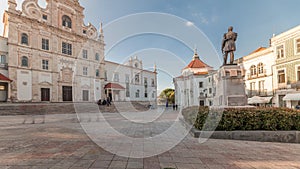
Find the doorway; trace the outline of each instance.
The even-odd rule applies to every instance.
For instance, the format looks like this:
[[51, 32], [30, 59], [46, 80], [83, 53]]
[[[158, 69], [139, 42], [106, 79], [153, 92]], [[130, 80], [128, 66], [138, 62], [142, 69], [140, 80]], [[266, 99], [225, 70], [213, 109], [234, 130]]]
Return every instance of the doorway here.
[[41, 101], [50, 101], [50, 89], [48, 88], [41, 88]]
[[72, 92], [72, 86], [63, 86], [63, 101], [73, 101]]

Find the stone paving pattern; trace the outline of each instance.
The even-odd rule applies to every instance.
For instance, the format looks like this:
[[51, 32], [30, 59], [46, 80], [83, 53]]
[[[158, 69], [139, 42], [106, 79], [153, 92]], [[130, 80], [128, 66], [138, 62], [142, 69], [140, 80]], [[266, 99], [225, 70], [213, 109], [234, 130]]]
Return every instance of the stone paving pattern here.
[[[101, 169], [161, 169], [165, 168], [188, 169], [252, 169], [256, 168], [261, 169], [300, 169], [300, 144], [272, 143], [243, 141], [221, 140], [215, 140], [211, 139], [204, 143], [200, 144], [197, 139], [189, 135], [179, 144], [168, 152], [152, 157], [142, 159], [138, 159], [122, 157], [109, 153], [91, 141], [85, 134], [77, 120], [75, 114], [61, 114], [57, 115], [35, 116], [1, 116], [0, 121], [0, 169]], [[33, 117], [35, 122], [32, 124]]]

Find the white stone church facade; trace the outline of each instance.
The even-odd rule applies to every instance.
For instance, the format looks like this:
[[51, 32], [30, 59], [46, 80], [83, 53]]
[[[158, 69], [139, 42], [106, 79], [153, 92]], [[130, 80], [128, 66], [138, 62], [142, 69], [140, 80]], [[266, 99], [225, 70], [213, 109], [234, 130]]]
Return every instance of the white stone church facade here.
[[[47, 0], [47, 7], [44, 9], [38, 6], [37, 0], [25, 0], [22, 5], [22, 10], [15, 9], [17, 5], [15, 0], [8, 0], [8, 9], [3, 15], [4, 29], [3, 36], [0, 40], [2, 46], [0, 49], [1, 57], [5, 54], [5, 59], [0, 61], [6, 66], [0, 66], [0, 101], [25, 102], [39, 102], [43, 101], [52, 102], [92, 102], [109, 97], [116, 101], [127, 101], [131, 100], [144, 101], [155, 101], [157, 97], [151, 97], [156, 91], [156, 72], [143, 70], [142, 64], [137, 67], [105, 61], [104, 52], [105, 45], [102, 24], [99, 31], [91, 24], [85, 25], [83, 12], [84, 8], [79, 4], [78, 0], [66, 0], [62, 1], [52, 0]], [[120, 81], [110, 81], [119, 72], [110, 73], [110, 69], [117, 70], [118, 65], [120, 67], [127, 67], [125, 71], [120, 69], [119, 77], [133, 79], [138, 73], [139, 79], [139, 84], [132, 81], [128, 83], [120, 83]], [[140, 94], [138, 98], [135, 92], [139, 89]], [[141, 62], [136, 57], [135, 62]], [[1, 94], [2, 85], [3, 85], [3, 91]], [[122, 75], [124, 71], [126, 75]]]

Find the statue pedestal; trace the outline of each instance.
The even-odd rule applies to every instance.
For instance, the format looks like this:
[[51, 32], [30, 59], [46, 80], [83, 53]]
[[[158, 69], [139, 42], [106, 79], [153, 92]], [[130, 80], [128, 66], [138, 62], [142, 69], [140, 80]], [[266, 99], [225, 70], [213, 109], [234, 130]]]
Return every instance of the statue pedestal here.
[[240, 66], [232, 64], [233, 65], [225, 65], [220, 68], [217, 73], [216, 86], [216, 95], [214, 99], [214, 105], [217, 106], [243, 106], [247, 105], [247, 98], [245, 92], [245, 84], [243, 79], [244, 75], [244, 73], [241, 68]]

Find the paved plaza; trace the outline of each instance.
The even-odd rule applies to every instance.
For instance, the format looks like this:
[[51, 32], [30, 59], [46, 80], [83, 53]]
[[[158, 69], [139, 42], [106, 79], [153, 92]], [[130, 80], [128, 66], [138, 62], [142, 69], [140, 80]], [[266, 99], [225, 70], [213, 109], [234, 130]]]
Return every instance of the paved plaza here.
[[[77, 114], [61, 114], [57, 115], [33, 116], [1, 116], [0, 121], [0, 169], [29, 169], [33, 168], [40, 169], [113, 169], [161, 169], [165, 168], [188, 169], [251, 169], [255, 168], [262, 169], [300, 169], [300, 144], [269, 143], [227, 140], [215, 140], [211, 139], [201, 144], [197, 139], [188, 135], [177, 145], [168, 151], [161, 154], [150, 157], [142, 158], [129, 158], [113, 154], [105, 150], [93, 142], [85, 133], [77, 119]], [[171, 123], [168, 119], [172, 119], [178, 113], [169, 110], [159, 119], [157, 123], [152, 123], [148, 126], [141, 127], [140, 124], [126, 126], [119, 113], [101, 113], [105, 118], [110, 119], [110, 123], [118, 131], [123, 132], [132, 137], [151, 137], [160, 133], [165, 129], [169, 128]], [[142, 130], [142, 132], [137, 131]]]

